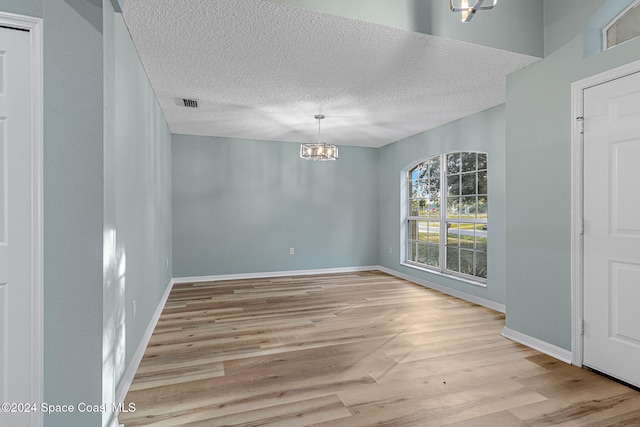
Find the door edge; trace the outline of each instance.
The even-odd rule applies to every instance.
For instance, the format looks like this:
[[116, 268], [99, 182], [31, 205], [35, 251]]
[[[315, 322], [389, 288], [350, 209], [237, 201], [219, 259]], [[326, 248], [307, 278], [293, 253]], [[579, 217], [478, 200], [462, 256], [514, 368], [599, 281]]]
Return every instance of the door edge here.
[[640, 60], [573, 82], [571, 86], [571, 111], [572, 115], [571, 140], [571, 319], [572, 364], [582, 368], [584, 356], [584, 299], [583, 260], [584, 256], [583, 237], [583, 194], [584, 190], [583, 175], [584, 166], [583, 155], [583, 130], [582, 123], [584, 107], [584, 90], [632, 74], [640, 72]]
[[[32, 402], [43, 403], [44, 363], [44, 310], [43, 285], [44, 281], [43, 264], [43, 116], [43, 22], [41, 18], [15, 14], [0, 11], [0, 25], [30, 32], [31, 89], [31, 147], [32, 151], [31, 166], [31, 197], [32, 209], [31, 213], [32, 243], [31, 285], [32, 295], [31, 313], [33, 320], [31, 333], [32, 357], [31, 361], [32, 379], [31, 390]], [[41, 427], [43, 423], [43, 414], [39, 411], [31, 411], [30, 426]]]

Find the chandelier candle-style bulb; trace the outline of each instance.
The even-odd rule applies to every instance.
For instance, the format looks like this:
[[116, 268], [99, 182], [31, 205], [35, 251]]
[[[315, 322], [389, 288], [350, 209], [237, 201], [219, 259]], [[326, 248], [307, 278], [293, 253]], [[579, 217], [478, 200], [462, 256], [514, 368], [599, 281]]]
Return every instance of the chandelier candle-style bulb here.
[[450, 0], [450, 7], [451, 11], [461, 13], [462, 18], [462, 22], [470, 22], [473, 17], [477, 11], [484, 10], [488, 10], [493, 8], [496, 4], [498, 0]]
[[313, 117], [318, 120], [318, 142], [316, 143], [301, 144], [300, 149], [300, 157], [307, 160], [321, 161], [334, 160], [338, 160], [338, 146], [321, 141], [320, 121], [326, 117], [323, 115], [317, 115]]

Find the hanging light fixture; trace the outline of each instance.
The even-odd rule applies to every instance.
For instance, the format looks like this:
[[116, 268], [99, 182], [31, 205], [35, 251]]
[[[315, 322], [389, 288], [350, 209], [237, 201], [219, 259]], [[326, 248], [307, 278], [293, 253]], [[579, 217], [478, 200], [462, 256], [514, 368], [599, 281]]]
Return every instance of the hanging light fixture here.
[[[473, 17], [477, 11], [482, 10], [488, 10], [493, 8], [496, 4], [498, 0], [450, 0], [450, 7], [451, 11], [456, 12], [462, 13], [462, 22], [470, 22]], [[475, 5], [471, 6], [470, 7], [469, 3], [475, 1]]]
[[315, 115], [314, 118], [318, 120], [318, 142], [316, 143], [301, 144], [300, 149], [300, 157], [307, 160], [323, 161], [330, 160], [338, 160], [338, 147], [332, 144], [330, 144], [321, 141], [320, 121], [326, 117], [323, 115]]

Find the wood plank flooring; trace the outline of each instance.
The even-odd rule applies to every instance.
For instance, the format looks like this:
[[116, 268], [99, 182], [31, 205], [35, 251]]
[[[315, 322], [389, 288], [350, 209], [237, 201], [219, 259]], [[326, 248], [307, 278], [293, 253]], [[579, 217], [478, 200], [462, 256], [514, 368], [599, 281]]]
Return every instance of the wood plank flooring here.
[[410, 426], [640, 426], [640, 393], [588, 371], [564, 363], [501, 337], [504, 315], [379, 272], [288, 277], [174, 285], [126, 399], [136, 405], [136, 412], [121, 413], [118, 420], [127, 427], [148, 426]]

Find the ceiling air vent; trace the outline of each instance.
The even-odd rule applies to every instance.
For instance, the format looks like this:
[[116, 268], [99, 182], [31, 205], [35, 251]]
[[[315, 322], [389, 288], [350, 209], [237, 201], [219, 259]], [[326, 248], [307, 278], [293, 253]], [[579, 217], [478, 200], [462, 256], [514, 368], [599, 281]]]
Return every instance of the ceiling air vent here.
[[193, 99], [183, 98], [182, 101], [184, 106], [190, 108], [198, 108], [198, 101], [197, 99]]

